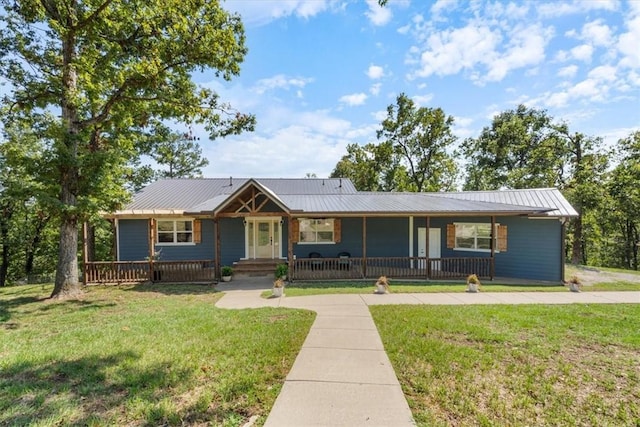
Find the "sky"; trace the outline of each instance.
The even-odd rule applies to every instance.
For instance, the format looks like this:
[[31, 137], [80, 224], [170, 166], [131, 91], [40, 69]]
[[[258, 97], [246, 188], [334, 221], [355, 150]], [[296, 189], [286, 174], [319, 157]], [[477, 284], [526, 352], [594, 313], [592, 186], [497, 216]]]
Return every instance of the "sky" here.
[[376, 134], [390, 104], [403, 92], [420, 106], [441, 109], [455, 119], [454, 132], [459, 139], [478, 136], [496, 114], [522, 105], [545, 110], [557, 121], [567, 122], [571, 131], [600, 137], [609, 145], [640, 128], [640, 1], [553, 1], [517, 2], [390, 0], [384, 8], [374, 0], [274, 0], [226, 0], [222, 7], [242, 15], [248, 50], [239, 75], [227, 83], [207, 71], [194, 77], [198, 83], [217, 91], [223, 99], [242, 112], [256, 115], [256, 131], [210, 142], [204, 130], [194, 129], [210, 165], [203, 170], [205, 177], [275, 177], [304, 178], [308, 173], [327, 178], [350, 144], [376, 142]]

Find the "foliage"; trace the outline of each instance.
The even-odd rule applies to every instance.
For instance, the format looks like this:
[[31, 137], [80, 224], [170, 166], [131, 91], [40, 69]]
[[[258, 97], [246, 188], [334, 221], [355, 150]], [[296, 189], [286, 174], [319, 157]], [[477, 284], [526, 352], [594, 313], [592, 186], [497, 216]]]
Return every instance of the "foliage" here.
[[561, 187], [567, 151], [553, 124], [552, 119], [545, 110], [538, 110], [520, 105], [514, 110], [508, 110], [495, 116], [490, 127], [485, 127], [478, 138], [467, 138], [460, 148], [467, 160], [467, 175], [464, 190], [487, 190], [505, 188], [534, 188]]
[[208, 286], [181, 284], [96, 287], [89, 287], [81, 301], [43, 302], [52, 289], [52, 285], [12, 287], [0, 290], [0, 352], [2, 356], [0, 382], [0, 425], [243, 425], [254, 415], [264, 422], [302, 345], [315, 316], [311, 311], [274, 309], [240, 310], [221, 310], [213, 306], [222, 294]]
[[147, 139], [142, 150], [144, 154], [149, 155], [162, 169], [155, 172], [154, 179], [173, 178], [193, 178], [202, 177], [202, 168], [210, 164], [207, 159], [202, 157], [202, 150], [199, 144], [188, 134], [173, 131], [163, 124], [156, 124], [146, 135]]
[[78, 223], [100, 211], [112, 211], [126, 200], [123, 184], [127, 161], [136, 154], [134, 132], [153, 121], [171, 119], [202, 122], [213, 137], [235, 134], [253, 127], [254, 118], [234, 111], [211, 90], [196, 86], [191, 79], [192, 72], [212, 68], [217, 76], [229, 79], [240, 72], [239, 65], [246, 52], [241, 17], [227, 13], [217, 2], [193, 2], [151, 0], [127, 2], [53, 0], [49, 2], [3, 0], [5, 11], [0, 17], [0, 76], [9, 83], [10, 92], [2, 102], [8, 107], [4, 125], [17, 124], [34, 130], [46, 148], [43, 165], [36, 176], [50, 191], [51, 208], [60, 218], [60, 239], [56, 283], [52, 296], [73, 296], [79, 293], [77, 265]]
[[232, 276], [233, 274], [233, 268], [230, 266], [222, 266], [221, 269], [221, 276]]
[[284, 277], [288, 275], [288, 265], [283, 263], [277, 265], [275, 271], [274, 275], [276, 279], [278, 279]]
[[396, 104], [387, 106], [387, 116], [382, 123], [382, 128], [377, 133], [378, 139], [391, 145], [393, 150], [393, 161], [396, 168], [400, 168], [405, 171], [410, 191], [416, 192], [449, 190], [455, 187], [457, 168], [453, 156], [449, 153], [456, 139], [451, 130], [454, 120], [452, 116], [446, 116], [443, 110], [439, 108], [418, 107], [410, 98], [403, 93], [397, 97]]

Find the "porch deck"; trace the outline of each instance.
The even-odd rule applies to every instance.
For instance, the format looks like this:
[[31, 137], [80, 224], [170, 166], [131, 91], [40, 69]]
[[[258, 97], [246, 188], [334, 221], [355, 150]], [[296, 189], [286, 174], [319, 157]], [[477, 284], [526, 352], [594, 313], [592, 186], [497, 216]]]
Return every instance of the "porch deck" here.
[[[448, 258], [430, 259], [418, 257], [373, 257], [371, 258], [314, 258], [294, 259], [289, 267], [289, 276], [291, 280], [342, 280], [373, 279], [383, 275], [397, 279], [436, 280], [445, 280], [464, 279], [470, 274], [476, 274], [479, 278], [493, 279], [492, 258]], [[214, 282], [218, 276], [214, 260], [191, 260], [187, 261], [126, 261], [86, 262], [85, 267], [85, 283], [93, 284], [133, 283], [149, 281], [170, 283]]]

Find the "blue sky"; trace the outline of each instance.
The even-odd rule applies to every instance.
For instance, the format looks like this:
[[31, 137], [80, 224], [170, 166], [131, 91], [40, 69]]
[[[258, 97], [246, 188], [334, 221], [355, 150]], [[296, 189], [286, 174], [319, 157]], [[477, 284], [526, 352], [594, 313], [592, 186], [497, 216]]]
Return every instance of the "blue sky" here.
[[197, 76], [197, 81], [218, 91], [223, 99], [242, 111], [256, 114], [258, 124], [255, 132], [211, 142], [202, 131], [200, 144], [211, 163], [204, 172], [207, 177], [304, 177], [307, 172], [327, 177], [350, 143], [373, 143], [388, 105], [394, 103], [397, 94], [404, 92], [421, 106], [440, 107], [455, 118], [455, 134], [461, 139], [478, 135], [495, 114], [522, 104], [547, 110], [555, 119], [568, 122], [571, 130], [602, 137], [609, 144], [640, 128], [640, 1], [496, 2], [470, 1], [391, 1], [381, 9], [375, 0], [360, 1], [300, 0], [278, 1], [256, 0], [227, 0], [223, 6], [242, 15], [249, 49], [240, 76], [227, 83], [213, 78], [212, 72]]

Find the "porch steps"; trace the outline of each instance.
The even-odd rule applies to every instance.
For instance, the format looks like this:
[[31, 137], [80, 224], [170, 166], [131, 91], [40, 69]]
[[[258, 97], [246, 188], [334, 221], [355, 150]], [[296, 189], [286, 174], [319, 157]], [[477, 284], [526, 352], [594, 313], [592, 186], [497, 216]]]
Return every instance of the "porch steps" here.
[[234, 263], [233, 267], [234, 271], [234, 275], [257, 276], [268, 276], [273, 277], [277, 265], [287, 261], [274, 259], [253, 259], [249, 260], [241, 260]]

